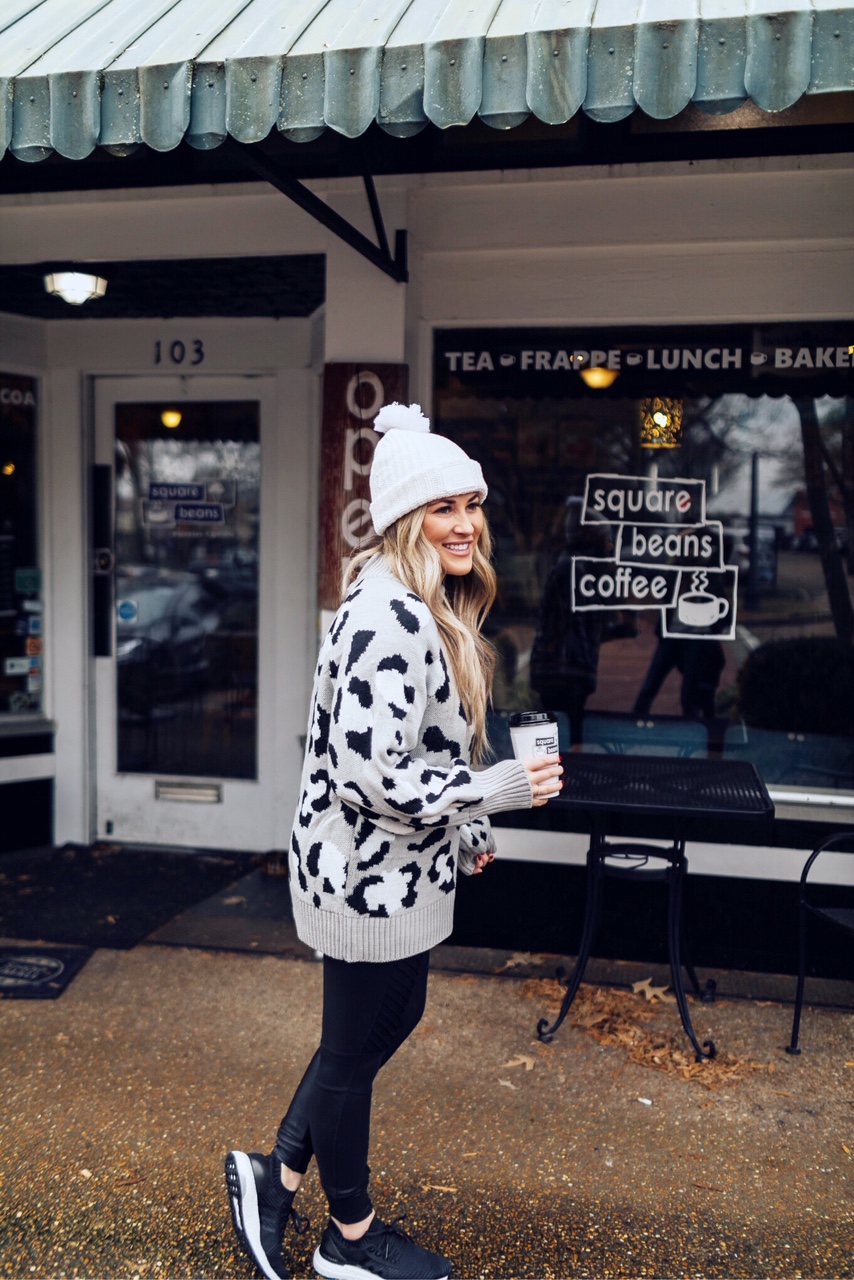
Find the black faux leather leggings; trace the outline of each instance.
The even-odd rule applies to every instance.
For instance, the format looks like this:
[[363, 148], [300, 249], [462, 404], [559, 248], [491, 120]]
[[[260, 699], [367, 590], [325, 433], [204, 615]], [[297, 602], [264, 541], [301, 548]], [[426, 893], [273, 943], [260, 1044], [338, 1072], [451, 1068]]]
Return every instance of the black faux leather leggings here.
[[275, 1153], [291, 1170], [304, 1174], [314, 1153], [332, 1217], [344, 1224], [360, 1222], [370, 1214], [368, 1153], [373, 1079], [412, 1032], [422, 1017], [426, 997], [429, 951], [401, 960], [383, 963], [347, 962], [324, 957], [322, 1030], [320, 1046], [311, 1061], [278, 1130]]

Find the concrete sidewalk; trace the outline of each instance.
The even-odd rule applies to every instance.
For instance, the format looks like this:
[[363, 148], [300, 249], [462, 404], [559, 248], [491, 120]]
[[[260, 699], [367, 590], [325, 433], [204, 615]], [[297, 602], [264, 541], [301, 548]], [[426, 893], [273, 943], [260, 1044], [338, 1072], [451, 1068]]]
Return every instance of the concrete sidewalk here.
[[[538, 1017], [554, 1009], [554, 982], [516, 976], [521, 966], [509, 965], [501, 976], [434, 971], [424, 1022], [376, 1083], [372, 1157], [374, 1199], [383, 1217], [405, 1212], [416, 1238], [453, 1258], [458, 1277], [841, 1277], [854, 1275], [854, 1018], [850, 1012], [806, 1008], [800, 1058], [786, 1056], [792, 1007], [769, 1001], [726, 1000], [692, 1007], [697, 1033], [718, 1043], [716, 1062], [694, 1065], [673, 1006], [628, 993], [586, 988], [551, 1046], [539, 1045], [533, 1034]], [[222, 1185], [222, 1159], [229, 1146], [270, 1149], [280, 1116], [319, 1037], [321, 969], [316, 962], [289, 957], [146, 945], [127, 951], [98, 950], [59, 1000], [0, 1002], [0, 1077], [6, 1102], [2, 1120], [2, 1276], [168, 1279], [252, 1276], [252, 1266], [236, 1249]], [[312, 1218], [311, 1232], [293, 1242], [293, 1274], [306, 1277], [325, 1211], [314, 1171], [300, 1194], [299, 1209]]]

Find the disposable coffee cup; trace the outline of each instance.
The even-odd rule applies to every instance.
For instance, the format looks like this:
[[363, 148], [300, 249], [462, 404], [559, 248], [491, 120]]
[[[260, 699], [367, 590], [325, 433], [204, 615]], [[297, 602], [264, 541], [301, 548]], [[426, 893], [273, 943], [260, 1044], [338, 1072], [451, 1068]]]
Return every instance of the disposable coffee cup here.
[[508, 717], [511, 740], [515, 758], [520, 761], [541, 757], [552, 757], [556, 761], [559, 755], [559, 743], [557, 717], [551, 712], [517, 712]]

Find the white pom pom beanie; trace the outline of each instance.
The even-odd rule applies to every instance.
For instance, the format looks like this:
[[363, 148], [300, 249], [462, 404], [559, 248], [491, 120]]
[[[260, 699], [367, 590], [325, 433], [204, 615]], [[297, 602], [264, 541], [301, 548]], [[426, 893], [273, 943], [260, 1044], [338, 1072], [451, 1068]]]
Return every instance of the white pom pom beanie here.
[[448, 438], [431, 433], [428, 419], [422, 414], [420, 405], [405, 406], [394, 403], [381, 408], [374, 421], [374, 429], [383, 435], [376, 447], [370, 474], [371, 514], [375, 530], [379, 535], [403, 515], [437, 499], [475, 492], [484, 500], [488, 492], [480, 465]]

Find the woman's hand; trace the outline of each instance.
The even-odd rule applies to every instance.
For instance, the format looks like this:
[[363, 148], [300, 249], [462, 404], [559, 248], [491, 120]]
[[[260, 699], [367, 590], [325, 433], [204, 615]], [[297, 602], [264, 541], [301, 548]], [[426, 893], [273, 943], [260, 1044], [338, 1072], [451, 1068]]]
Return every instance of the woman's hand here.
[[471, 873], [473, 875], [480, 874], [486, 866], [494, 860], [494, 853], [479, 853], [475, 855], [475, 865]]
[[533, 790], [533, 800], [532, 807], [540, 807], [546, 804], [549, 799], [559, 794], [563, 784], [559, 779], [563, 773], [563, 768], [559, 757], [556, 764], [551, 757], [536, 757], [524, 761], [524, 766], [528, 773]]

